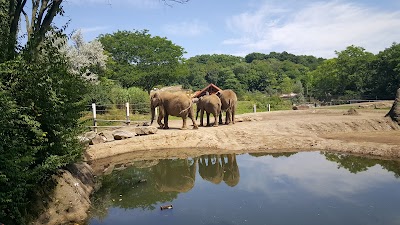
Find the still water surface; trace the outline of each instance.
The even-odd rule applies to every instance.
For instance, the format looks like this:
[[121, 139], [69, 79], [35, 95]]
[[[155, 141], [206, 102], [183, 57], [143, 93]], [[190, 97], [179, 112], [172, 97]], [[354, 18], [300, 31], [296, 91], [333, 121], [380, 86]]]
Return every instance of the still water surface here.
[[[396, 161], [385, 161], [340, 154], [319, 152], [302, 152], [302, 153], [223, 155], [205, 155], [197, 158], [179, 159], [166, 159], [151, 161], [136, 162], [133, 166], [103, 177], [103, 186], [93, 197], [92, 202], [91, 217], [87, 224], [94, 225], [157, 224], [174, 225], [220, 224], [224, 225], [245, 224], [348, 224], [356, 225], [379, 224], [400, 224], [400, 163]], [[173, 209], [160, 210], [160, 206], [173, 204]]]

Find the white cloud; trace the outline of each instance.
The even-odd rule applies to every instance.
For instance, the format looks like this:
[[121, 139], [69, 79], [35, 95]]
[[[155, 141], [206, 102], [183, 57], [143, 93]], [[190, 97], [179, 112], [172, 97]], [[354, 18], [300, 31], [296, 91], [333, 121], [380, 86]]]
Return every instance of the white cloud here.
[[[257, 173], [253, 173], [241, 179], [239, 188], [250, 192], [257, 191], [261, 191], [272, 200], [279, 201], [286, 196], [296, 194], [296, 190], [301, 190], [307, 193], [320, 197], [333, 197], [347, 201], [349, 196], [359, 193], [363, 193], [377, 185], [384, 185], [391, 180], [393, 175], [384, 170], [378, 165], [368, 168], [368, 172], [361, 172], [357, 174], [352, 174], [344, 168], [338, 169], [336, 162], [327, 162], [324, 156], [316, 152], [308, 152], [294, 155], [287, 158], [250, 158], [246, 160], [250, 161], [239, 167], [243, 169], [246, 165], [246, 170], [260, 171]], [[292, 188], [293, 183], [296, 185]], [[251, 162], [256, 161], [256, 163]]]
[[199, 36], [204, 34], [210, 31], [209, 27], [205, 24], [203, 24], [196, 20], [192, 20], [194, 21], [176, 23], [174, 24], [168, 24], [163, 26], [163, 29], [167, 34], [176, 36], [193, 37]]
[[240, 37], [225, 40], [222, 44], [236, 44], [248, 52], [253, 52], [286, 51], [295, 54], [307, 54], [329, 58], [334, 56], [334, 50], [340, 51], [352, 44], [363, 47], [368, 51], [376, 53], [388, 47], [395, 41], [400, 40], [400, 11], [390, 12], [385, 12], [357, 4], [338, 1], [331, 2], [321, 2], [311, 3], [300, 8], [274, 7], [265, 3], [260, 9], [253, 12], [245, 12], [241, 14], [233, 16], [227, 20], [227, 27]]

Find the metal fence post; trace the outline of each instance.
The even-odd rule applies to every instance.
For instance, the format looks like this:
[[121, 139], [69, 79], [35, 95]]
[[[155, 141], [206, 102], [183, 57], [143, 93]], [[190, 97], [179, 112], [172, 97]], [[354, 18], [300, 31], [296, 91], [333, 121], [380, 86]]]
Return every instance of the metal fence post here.
[[256, 108], [256, 104], [253, 104], [253, 113], [256, 113], [257, 112]]
[[270, 110], [270, 104], [267, 104], [268, 109], [268, 113]]
[[94, 132], [98, 133], [97, 132], [97, 127], [96, 112], [96, 104], [94, 103], [92, 103], [92, 107], [93, 119]]
[[126, 105], [126, 119], [127, 121], [126, 122], [129, 127], [130, 124], [130, 117], [129, 119], [130, 113], [129, 106], [129, 102], [128, 102], [124, 105]]

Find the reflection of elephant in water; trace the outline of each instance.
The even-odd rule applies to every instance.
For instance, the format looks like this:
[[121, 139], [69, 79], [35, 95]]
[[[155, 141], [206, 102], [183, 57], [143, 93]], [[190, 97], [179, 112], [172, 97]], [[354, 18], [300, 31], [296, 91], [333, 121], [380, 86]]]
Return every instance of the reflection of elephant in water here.
[[[233, 125], [235, 122], [235, 115], [237, 104], [237, 97], [234, 91], [230, 90], [221, 90], [223, 91], [219, 91], [215, 94], [219, 97], [221, 101], [221, 110], [226, 112], [225, 124], [230, 124], [231, 121]], [[221, 111], [219, 118], [219, 123], [222, 124], [222, 113]]]
[[187, 192], [193, 188], [195, 183], [196, 170], [197, 164], [195, 160], [181, 159], [174, 159], [172, 160], [161, 160], [154, 168], [153, 166], [155, 176], [154, 177], [156, 184], [156, 188], [161, 192], [177, 192], [181, 193], [183, 192]]
[[218, 126], [218, 118], [221, 111], [221, 101], [218, 96], [214, 95], [207, 95], [203, 96], [198, 99], [197, 104], [196, 120], [197, 120], [199, 111], [200, 111], [200, 126], [203, 126], [203, 119], [204, 111], [206, 111], [207, 119], [207, 126], [210, 126], [210, 113], [213, 114], [214, 118], [214, 126]]
[[215, 184], [219, 184], [223, 179], [224, 174], [224, 170], [222, 166], [222, 161], [221, 163], [220, 155], [204, 155], [199, 158], [198, 162], [199, 166], [199, 173], [202, 178]]
[[[186, 94], [182, 93], [158, 92], [156, 92], [151, 95], [151, 124], [153, 123], [155, 115], [155, 107], [159, 107], [160, 114], [164, 114], [164, 124], [163, 129], [169, 129], [168, 122], [168, 116], [170, 115], [180, 117], [183, 119], [183, 125], [181, 129], [187, 129], [186, 122], [187, 116], [191, 119], [193, 123], [194, 129], [198, 128], [196, 123], [194, 119], [193, 104], [190, 98]], [[162, 125], [160, 115], [157, 121], [161, 127]]]
[[[236, 186], [239, 182], [240, 177], [239, 168], [236, 159], [236, 155], [232, 154], [228, 154], [226, 155], [222, 155], [223, 157], [222, 164], [225, 172], [224, 175], [224, 180], [226, 184], [232, 187]], [[226, 158], [227, 160], [227, 161], [225, 160]]]
[[215, 184], [219, 184], [223, 180], [227, 185], [232, 187], [236, 186], [239, 182], [240, 178], [239, 168], [237, 163], [235, 154], [228, 154], [226, 155], [204, 155], [200, 157], [199, 162], [199, 173], [202, 178]]

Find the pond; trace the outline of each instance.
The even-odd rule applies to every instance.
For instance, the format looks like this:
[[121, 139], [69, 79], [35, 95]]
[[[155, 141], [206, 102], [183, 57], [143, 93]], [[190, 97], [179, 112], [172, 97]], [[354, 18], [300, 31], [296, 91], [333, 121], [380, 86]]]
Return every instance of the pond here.
[[[158, 224], [173, 225], [188, 224], [192, 225], [203, 224], [221, 224], [225, 225], [244, 224], [362, 224], [400, 224], [400, 162], [371, 159], [356, 156], [324, 152], [274, 153], [245, 154], [205, 155], [200, 157], [183, 159], [166, 159], [136, 162], [131, 167], [102, 177], [102, 187], [93, 195], [92, 202], [91, 217], [87, 223], [91, 225]], [[159, 206], [172, 205], [172, 209], [161, 210]]]

